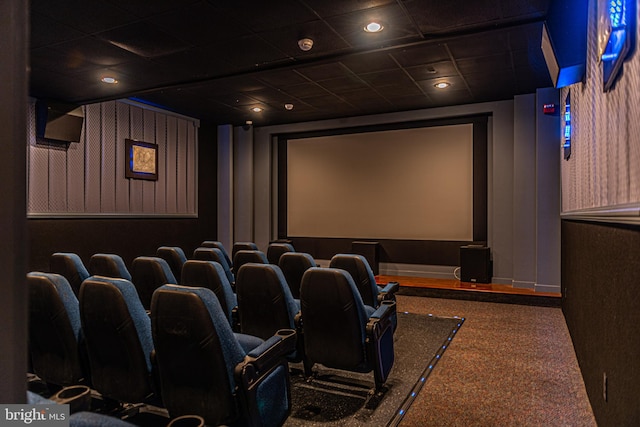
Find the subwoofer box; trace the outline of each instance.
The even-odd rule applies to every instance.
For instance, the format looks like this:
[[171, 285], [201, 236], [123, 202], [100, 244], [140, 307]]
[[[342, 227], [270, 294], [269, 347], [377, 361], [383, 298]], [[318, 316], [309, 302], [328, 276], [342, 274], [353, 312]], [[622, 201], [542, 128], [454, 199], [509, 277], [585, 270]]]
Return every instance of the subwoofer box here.
[[487, 247], [479, 245], [470, 245], [460, 247], [460, 267], [461, 265], [460, 279], [462, 282], [491, 283], [492, 269], [490, 255], [490, 249]]

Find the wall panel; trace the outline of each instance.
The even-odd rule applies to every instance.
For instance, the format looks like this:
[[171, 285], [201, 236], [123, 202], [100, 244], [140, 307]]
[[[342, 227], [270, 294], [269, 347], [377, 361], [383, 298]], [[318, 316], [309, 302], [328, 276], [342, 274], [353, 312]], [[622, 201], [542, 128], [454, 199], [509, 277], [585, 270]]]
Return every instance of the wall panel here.
[[[563, 89], [561, 100], [570, 90], [573, 134], [572, 139], [572, 155], [569, 161], [562, 161], [562, 209], [565, 214], [591, 209], [604, 209], [640, 203], [640, 114], [640, 63], [637, 59], [637, 51], [624, 63], [622, 72], [610, 91], [603, 92], [602, 64], [598, 59], [597, 0], [590, 0], [589, 5], [586, 81]], [[636, 38], [640, 33], [636, 27]]]
[[177, 183], [176, 181], [177, 189], [177, 205], [178, 211], [183, 211], [187, 209], [187, 181], [186, 177], [187, 173], [187, 151], [188, 147], [187, 142], [187, 123], [183, 120], [178, 119], [177, 126], [177, 142], [179, 146], [184, 148], [176, 151], [177, 161], [176, 168], [177, 177], [176, 175]]
[[195, 176], [193, 172], [196, 168], [197, 160], [197, 145], [194, 137], [196, 130], [194, 126], [190, 123], [187, 123], [187, 198], [187, 212], [192, 210], [197, 211], [197, 184], [194, 180]]
[[[111, 101], [102, 103], [86, 105], [82, 137], [79, 143], [61, 144], [46, 144], [35, 137], [35, 109], [33, 101], [29, 109], [28, 174], [28, 214], [35, 217], [60, 216], [122, 216], [152, 216], [156, 215], [193, 216], [197, 215], [197, 128], [199, 124], [197, 120], [126, 101]], [[125, 139], [133, 139], [158, 144], [158, 181], [125, 179], [126, 162]]]
[[[637, 289], [637, 262], [640, 243], [640, 227], [582, 222], [564, 220], [562, 224], [562, 268], [563, 310], [581, 370], [587, 392], [598, 426], [604, 427], [635, 426], [640, 425], [640, 406], [637, 401], [640, 390], [640, 372], [637, 361], [640, 357], [640, 299]], [[603, 396], [603, 375], [607, 374], [608, 394], [606, 401]]]
[[[142, 212], [154, 211], [155, 207], [155, 183], [152, 181], [142, 181]], [[155, 112], [148, 110], [143, 110], [143, 133], [142, 140], [146, 142], [149, 141], [155, 141]]]
[[[637, 48], [624, 63], [622, 72], [610, 91], [603, 92], [602, 64], [598, 59], [597, 0], [589, 0], [589, 9], [586, 81], [562, 89], [563, 101], [568, 92], [571, 96], [572, 154], [569, 161], [561, 160], [562, 195], [563, 214], [561, 247], [563, 310], [594, 415], [599, 426], [640, 426], [640, 407], [638, 401], [640, 374], [637, 361], [640, 356], [639, 324], [640, 300], [637, 276], [640, 241], [640, 91], [640, 61]], [[607, 393], [604, 397], [605, 377]], [[636, 28], [636, 41], [640, 33]]]
[[178, 212], [177, 199], [178, 196], [177, 179], [177, 119], [174, 117], [167, 117], [167, 137], [166, 160], [166, 184], [167, 206], [167, 213], [172, 214]]
[[54, 148], [50, 148], [47, 152], [49, 156], [49, 166], [48, 170], [49, 176], [49, 183], [48, 187], [49, 197], [49, 210], [53, 212], [65, 212], [67, 207], [66, 176], [67, 176], [66, 159], [66, 153], [62, 149]]
[[[143, 130], [143, 110], [137, 107], [130, 107], [129, 112], [129, 118], [130, 138], [136, 140], [143, 140], [144, 133]], [[129, 180], [129, 185], [130, 197], [129, 202], [131, 211], [135, 213], [143, 213], [143, 180]]]
[[[28, 211], [48, 211], [48, 148], [38, 145], [35, 136], [35, 108], [33, 103], [29, 103], [29, 115], [28, 119], [29, 127], [29, 144], [27, 156], [28, 160], [28, 192], [30, 196], [28, 199]], [[46, 170], [47, 173], [41, 173]]]
[[[101, 212], [116, 212], [116, 185], [117, 175], [116, 164], [117, 144], [116, 131], [115, 127], [102, 125], [101, 128], [101, 181], [100, 185], [101, 189]], [[115, 123], [116, 115], [116, 107], [114, 102], [108, 102], [101, 105], [101, 116], [103, 124], [110, 123]]]
[[[158, 153], [158, 166], [160, 170], [166, 170], [167, 146], [167, 135], [166, 130], [167, 116], [158, 113], [155, 118], [155, 140], [159, 148]], [[166, 192], [166, 183], [167, 181], [166, 174], [163, 173], [158, 176], [155, 187], [155, 212], [162, 214], [167, 213]]]
[[[84, 126], [86, 134], [85, 145], [85, 168], [84, 172], [85, 182], [85, 207], [88, 212], [101, 212], [101, 157], [102, 153], [101, 146], [101, 130], [102, 126], [101, 117], [101, 104], [86, 105]], [[48, 210], [44, 212], [50, 213]]]
[[[116, 109], [117, 113], [116, 120], [116, 148], [117, 152], [116, 159], [116, 173], [120, 176], [124, 175], [126, 166], [125, 145], [125, 139], [130, 137], [129, 122], [129, 105], [122, 103], [116, 103]], [[118, 212], [130, 212], [130, 181], [125, 179], [119, 179], [116, 183], [116, 200]]]
[[83, 143], [74, 144], [70, 144], [67, 150], [67, 174], [66, 178], [67, 184], [67, 212], [74, 213], [85, 211], [85, 200], [84, 196], [85, 192], [84, 166], [85, 152], [85, 131], [82, 130], [80, 140]]

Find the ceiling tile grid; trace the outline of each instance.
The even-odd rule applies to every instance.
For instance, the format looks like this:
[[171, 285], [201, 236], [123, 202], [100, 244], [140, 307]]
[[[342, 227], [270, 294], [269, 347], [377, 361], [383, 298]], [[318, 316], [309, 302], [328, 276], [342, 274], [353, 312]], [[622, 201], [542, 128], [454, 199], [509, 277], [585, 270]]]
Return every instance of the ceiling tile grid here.
[[[475, 0], [471, 2], [446, 2], [431, 0], [282, 0], [275, 2], [248, 0], [225, 2], [210, 0], [157, 0], [153, 2], [133, 2], [126, 0], [56, 0], [31, 0], [31, 96], [81, 104], [130, 97], [211, 122], [241, 124], [250, 119], [257, 125], [275, 124], [507, 99], [551, 84], [540, 48], [541, 27], [551, 0]], [[372, 19], [383, 25], [381, 33], [367, 33], [363, 27]], [[297, 44], [301, 38], [310, 38], [314, 41], [312, 49], [303, 52]], [[119, 81], [114, 85], [105, 85], [98, 80], [108, 74]], [[445, 89], [435, 89], [434, 84], [445, 81], [451, 85]], [[257, 104], [265, 110], [259, 113], [250, 111]], [[284, 103], [294, 104], [291, 110], [284, 109]]]

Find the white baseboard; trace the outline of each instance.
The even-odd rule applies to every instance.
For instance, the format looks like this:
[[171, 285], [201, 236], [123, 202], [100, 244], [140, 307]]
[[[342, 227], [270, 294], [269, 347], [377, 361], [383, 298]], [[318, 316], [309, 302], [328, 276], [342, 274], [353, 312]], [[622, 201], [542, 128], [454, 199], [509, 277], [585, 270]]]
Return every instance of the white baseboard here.
[[535, 284], [535, 292], [540, 292], [557, 293], [561, 293], [561, 286], [559, 285]]
[[515, 288], [526, 289], [530, 289], [534, 290], [536, 285], [535, 282], [525, 281], [519, 281], [513, 280], [511, 285]]
[[509, 285], [513, 285], [513, 279], [511, 278], [507, 278], [497, 277], [493, 276], [491, 280], [491, 283], [498, 284]]
[[379, 268], [379, 274], [384, 275], [418, 277], [432, 278], [449, 279], [455, 279], [454, 270], [458, 267], [448, 266], [426, 265], [391, 263], [380, 263]]
[[[418, 277], [456, 280], [458, 278], [454, 275], [454, 271], [459, 267], [453, 266], [423, 265], [415, 264], [388, 263], [379, 263], [379, 275]], [[513, 286], [515, 288], [530, 289], [536, 292], [541, 292], [560, 293], [561, 289], [559, 285], [538, 284], [534, 282], [524, 281], [515, 281], [511, 278], [493, 277], [490, 283]], [[328, 267], [330, 260], [315, 259], [316, 263], [322, 267]]]

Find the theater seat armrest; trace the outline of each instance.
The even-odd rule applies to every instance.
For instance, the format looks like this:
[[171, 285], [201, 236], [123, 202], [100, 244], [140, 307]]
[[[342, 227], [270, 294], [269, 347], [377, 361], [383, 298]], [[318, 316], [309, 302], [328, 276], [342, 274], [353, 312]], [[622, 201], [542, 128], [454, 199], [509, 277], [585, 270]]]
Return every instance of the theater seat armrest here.
[[303, 330], [302, 314], [301, 311], [297, 313], [294, 319], [294, 323], [296, 327], [297, 330], [299, 331]]
[[370, 319], [377, 319], [381, 321], [385, 320], [389, 318], [395, 314], [396, 310], [396, 305], [395, 301], [390, 301], [384, 300], [378, 308], [370, 317]]
[[399, 283], [397, 282], [388, 282], [380, 291], [381, 293], [390, 294], [395, 294], [399, 289]]
[[281, 329], [273, 336], [268, 339], [262, 344], [249, 352], [245, 358], [245, 362], [253, 365], [257, 372], [262, 372], [269, 369], [279, 363], [284, 356], [295, 350], [296, 340], [296, 331], [292, 329]]
[[231, 316], [231, 320], [232, 324], [231, 324], [233, 332], [240, 332], [239, 308], [237, 305], [236, 306], [232, 308]]
[[377, 299], [380, 304], [382, 301], [396, 301], [395, 293], [399, 290], [399, 282], [389, 282], [383, 287], [379, 286], [379, 291]]

